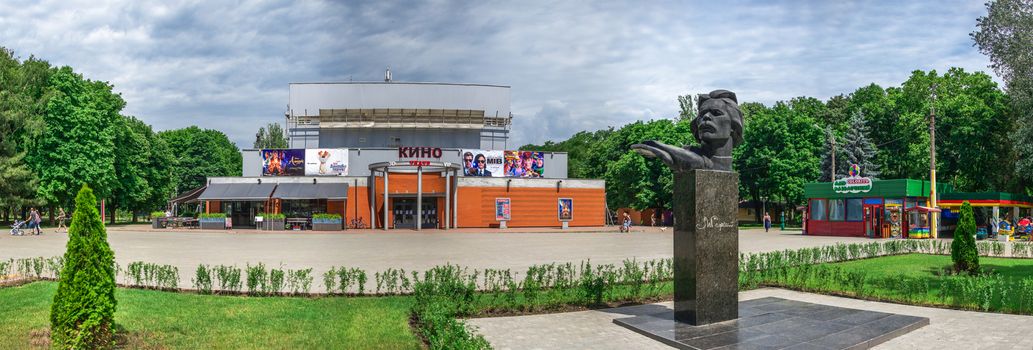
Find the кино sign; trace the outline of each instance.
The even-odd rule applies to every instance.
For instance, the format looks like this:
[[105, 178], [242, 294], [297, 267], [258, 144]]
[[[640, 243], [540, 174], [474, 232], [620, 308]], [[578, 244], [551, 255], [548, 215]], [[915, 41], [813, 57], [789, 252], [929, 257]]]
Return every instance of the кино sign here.
[[399, 147], [398, 152], [399, 152], [398, 156], [401, 160], [401, 158], [442, 158], [442, 149], [435, 147]]

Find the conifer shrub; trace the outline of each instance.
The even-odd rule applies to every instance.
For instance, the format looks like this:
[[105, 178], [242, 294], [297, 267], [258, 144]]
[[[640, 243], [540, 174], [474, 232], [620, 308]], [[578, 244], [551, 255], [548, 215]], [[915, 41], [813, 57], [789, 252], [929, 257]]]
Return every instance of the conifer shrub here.
[[107, 241], [106, 230], [96, 208], [97, 200], [90, 187], [83, 185], [75, 200], [75, 210], [68, 232], [68, 241], [60, 280], [57, 291], [54, 297], [50, 315], [52, 344], [55, 348], [66, 349], [85, 349], [108, 348], [113, 347], [114, 317], [117, 303], [115, 299], [115, 272], [114, 255]]
[[979, 256], [975, 240], [976, 228], [972, 206], [965, 200], [960, 210], [960, 216], [951, 247], [951, 255], [955, 272], [962, 272], [977, 273], [979, 269]]

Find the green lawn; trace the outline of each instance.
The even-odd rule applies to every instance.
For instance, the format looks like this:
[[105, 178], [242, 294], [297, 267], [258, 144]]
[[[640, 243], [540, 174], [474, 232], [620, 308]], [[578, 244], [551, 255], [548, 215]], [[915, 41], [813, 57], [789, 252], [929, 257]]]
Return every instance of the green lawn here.
[[[906, 275], [914, 277], [932, 277], [952, 265], [951, 257], [942, 255], [911, 254], [900, 255], [850, 261], [835, 264], [846, 268], [867, 271], [871, 277], [890, 277], [898, 275]], [[1006, 278], [1018, 278], [1033, 277], [1033, 259], [979, 257], [980, 265], [983, 270], [992, 271]]]
[[[116, 293], [117, 307], [116, 322], [128, 332], [133, 347], [172, 349], [226, 349], [289, 348], [310, 349], [343, 348], [418, 349], [422, 344], [413, 334], [408, 323], [408, 314], [412, 301], [411, 297], [346, 297], [311, 298], [212, 296], [119, 288]], [[18, 287], [0, 288], [0, 344], [1, 349], [25, 348], [31, 344], [31, 333], [49, 327], [49, 308], [58, 283], [52, 282], [36, 282]]]
[[759, 271], [755, 274], [740, 275], [740, 285], [750, 289], [752, 285], [766, 285], [813, 292], [851, 296], [867, 299], [920, 305], [1033, 315], [1033, 259], [994, 258], [980, 257], [982, 275], [972, 276], [967, 274], [950, 275], [948, 269], [952, 264], [950, 256], [918, 254], [908, 254], [792, 268]]

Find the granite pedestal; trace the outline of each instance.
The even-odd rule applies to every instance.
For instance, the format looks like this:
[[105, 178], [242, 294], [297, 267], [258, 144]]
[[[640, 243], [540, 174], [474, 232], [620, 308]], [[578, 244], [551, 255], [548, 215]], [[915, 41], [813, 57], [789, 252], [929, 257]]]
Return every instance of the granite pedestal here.
[[930, 324], [928, 318], [836, 307], [771, 297], [738, 302], [737, 308], [740, 318], [729, 321], [700, 326], [695, 326], [675, 321], [671, 311], [650, 313], [628, 318], [614, 319], [615, 323], [679, 349], [823, 349], [827, 350], [866, 349]]
[[702, 325], [731, 320], [738, 317], [738, 230], [736, 213], [738, 206], [738, 176], [736, 172], [705, 170], [674, 172], [674, 192], [673, 207], [675, 218], [673, 265], [674, 283], [674, 319], [693, 325]]

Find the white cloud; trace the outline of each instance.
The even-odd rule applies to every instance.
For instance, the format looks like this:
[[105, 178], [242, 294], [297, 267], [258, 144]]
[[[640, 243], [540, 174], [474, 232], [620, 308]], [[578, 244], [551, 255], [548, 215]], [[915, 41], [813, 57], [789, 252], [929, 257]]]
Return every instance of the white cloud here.
[[282, 121], [289, 81], [378, 80], [385, 66], [391, 66], [396, 80], [488, 83], [512, 86], [514, 125], [512, 145], [564, 138], [575, 132], [622, 125], [636, 120], [676, 116], [676, 95], [722, 88], [736, 91], [741, 100], [769, 103], [803, 95], [823, 98], [848, 92], [872, 82], [885, 86], [900, 84], [916, 68], [942, 71], [951, 66], [987, 71], [987, 60], [972, 47], [968, 34], [985, 10], [979, 2], [945, 4], [935, 1], [899, 3], [805, 1], [775, 5], [764, 2], [624, 3], [594, 2], [376, 2], [369, 4], [323, 2], [253, 1], [243, 2], [17, 1], [0, 3], [0, 44], [25, 57], [31, 54], [59, 65], [70, 65], [89, 78], [110, 81], [129, 103], [125, 111], [163, 130], [193, 125], [225, 131], [239, 146], [248, 146], [259, 124]]

